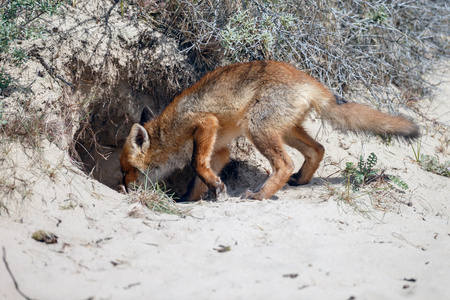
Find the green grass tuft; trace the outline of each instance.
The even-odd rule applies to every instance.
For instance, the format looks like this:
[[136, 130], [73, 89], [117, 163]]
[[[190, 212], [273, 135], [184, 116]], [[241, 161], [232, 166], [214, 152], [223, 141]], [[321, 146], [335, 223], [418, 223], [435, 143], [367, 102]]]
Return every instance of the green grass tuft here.
[[188, 215], [191, 209], [181, 206], [175, 202], [174, 194], [170, 194], [166, 187], [158, 182], [154, 183], [148, 177], [147, 173], [142, 172], [145, 177], [145, 181], [142, 185], [136, 186], [129, 192], [129, 196], [132, 201], [133, 202], [137, 201], [152, 211], [156, 213], [160, 213], [176, 215], [182, 217], [184, 217]]

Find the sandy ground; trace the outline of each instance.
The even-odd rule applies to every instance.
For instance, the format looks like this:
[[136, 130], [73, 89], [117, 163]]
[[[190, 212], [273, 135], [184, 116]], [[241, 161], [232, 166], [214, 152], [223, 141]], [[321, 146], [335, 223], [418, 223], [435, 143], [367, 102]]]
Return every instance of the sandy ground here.
[[[388, 147], [378, 139], [343, 135], [320, 126], [320, 122], [312, 122], [309, 127], [327, 149], [325, 162], [344, 162], [374, 151], [387, 173], [401, 176], [411, 187], [406, 193], [394, 193], [393, 197], [372, 199], [382, 204], [383, 209], [376, 209], [370, 204], [371, 198], [358, 197], [352, 206], [328, 195], [328, 190], [318, 177], [310, 184], [298, 188], [284, 187], [273, 199], [256, 202], [231, 198], [223, 202], [207, 201], [182, 206], [191, 208], [190, 216], [182, 217], [154, 213], [129, 201], [126, 197], [89, 178], [72, 166], [70, 160], [54, 146], [49, 145], [40, 159], [48, 164], [47, 170], [52, 170], [52, 176], [42, 176], [44, 171], [28, 169], [30, 158], [18, 148], [11, 150], [11, 158], [16, 162], [14, 177], [31, 182], [26, 200], [18, 201], [19, 192], [13, 193], [8, 203], [9, 215], [3, 211], [0, 217], [0, 242], [3, 258], [0, 264], [0, 299], [48, 299], [449, 299], [448, 279], [450, 271], [449, 179], [424, 171], [412, 160], [413, 154], [411, 146], [396, 142]], [[449, 112], [448, 93], [443, 92], [428, 106], [441, 115], [432, 114], [439, 121], [448, 125]], [[442, 142], [442, 134], [429, 132], [422, 140], [422, 153], [433, 154]], [[39, 243], [30, 237], [39, 229], [51, 231], [58, 236], [58, 244]], [[328, 176], [335, 171], [334, 167], [324, 162], [316, 176]], [[339, 172], [329, 178], [334, 188], [341, 188]], [[448, 148], [439, 157], [448, 160]], [[295, 154], [296, 163], [301, 164], [301, 155]], [[131, 210], [137, 211], [133, 217], [129, 216]], [[230, 250], [221, 253], [222, 246]], [[360, 212], [367, 207], [369, 212]]]

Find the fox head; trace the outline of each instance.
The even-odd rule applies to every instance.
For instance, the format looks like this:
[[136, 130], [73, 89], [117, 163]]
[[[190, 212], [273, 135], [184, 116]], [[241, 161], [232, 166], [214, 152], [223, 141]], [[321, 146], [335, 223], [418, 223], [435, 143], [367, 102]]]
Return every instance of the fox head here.
[[148, 157], [147, 153], [150, 147], [150, 140], [148, 132], [143, 126], [154, 118], [154, 114], [149, 108], [145, 107], [141, 115], [140, 123], [135, 123], [132, 127], [130, 133], [127, 138], [120, 156], [120, 164], [123, 177], [122, 182], [127, 192], [130, 184], [137, 181], [141, 172], [140, 170], [146, 170], [149, 165]]

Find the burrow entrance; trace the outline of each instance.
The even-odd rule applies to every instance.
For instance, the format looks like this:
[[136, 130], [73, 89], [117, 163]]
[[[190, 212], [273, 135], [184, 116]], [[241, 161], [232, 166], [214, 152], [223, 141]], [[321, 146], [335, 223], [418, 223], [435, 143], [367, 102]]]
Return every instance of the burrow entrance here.
[[[140, 83], [130, 82], [127, 78], [103, 89], [101, 84], [86, 84], [86, 82], [94, 82], [91, 74], [82, 80], [83, 84], [78, 85], [75, 92], [78, 98], [95, 97], [87, 107], [85, 116], [81, 116], [82, 121], [78, 130], [75, 135], [76, 145], [75, 144], [76, 154], [81, 161], [84, 171], [102, 183], [113, 189], [117, 189], [122, 180], [122, 175], [120, 170], [119, 157], [124, 144], [132, 125], [139, 121], [142, 109], [148, 105], [154, 112], [159, 114], [177, 92], [175, 87], [164, 83], [163, 77], [168, 75], [159, 73], [158, 79], [149, 77], [144, 89]], [[192, 168], [188, 167], [175, 173], [165, 181], [167, 188], [179, 195], [185, 192], [190, 179], [193, 175]]]

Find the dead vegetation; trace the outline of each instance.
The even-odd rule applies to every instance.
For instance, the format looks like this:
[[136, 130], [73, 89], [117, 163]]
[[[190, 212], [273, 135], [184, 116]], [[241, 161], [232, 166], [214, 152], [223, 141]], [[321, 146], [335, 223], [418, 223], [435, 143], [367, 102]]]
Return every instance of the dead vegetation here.
[[181, 50], [190, 55], [197, 65], [215, 67], [220, 60], [241, 61], [260, 59], [273, 59], [293, 62], [334, 89], [337, 93], [353, 97], [370, 93], [366, 97], [378, 107], [397, 112], [399, 105], [407, 104], [411, 105], [430, 92], [431, 87], [422, 76], [432, 69], [436, 61], [449, 55], [449, 39], [450, 25], [448, 19], [450, 9], [445, 1], [361, 1], [357, 0], [336, 2], [327, 0], [311, 1], [221, 1], [203, 1], [177, 0], [163, 5], [164, 1], [144, 1], [149, 17], [160, 29], [179, 40]]

